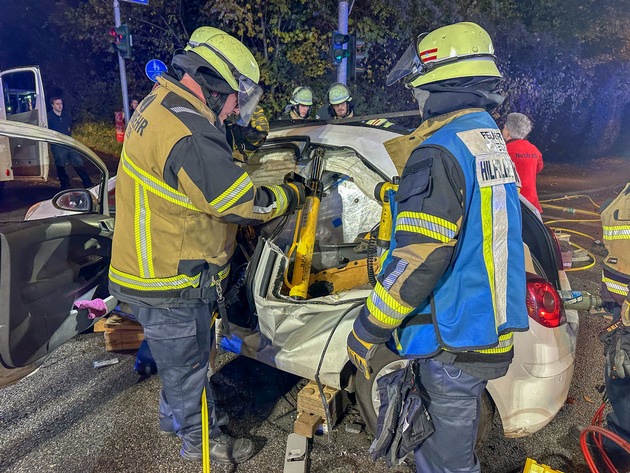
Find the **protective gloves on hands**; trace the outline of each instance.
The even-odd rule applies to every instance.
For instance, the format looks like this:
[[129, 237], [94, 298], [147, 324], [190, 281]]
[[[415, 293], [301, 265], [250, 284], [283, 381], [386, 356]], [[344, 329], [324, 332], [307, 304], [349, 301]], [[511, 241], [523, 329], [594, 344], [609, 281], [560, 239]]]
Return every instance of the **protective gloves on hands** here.
[[347, 340], [347, 350], [350, 361], [354, 364], [358, 371], [361, 371], [369, 381], [371, 374], [371, 369], [369, 365], [369, 361], [378, 345], [367, 342], [358, 337], [354, 329], [350, 333]]
[[606, 367], [606, 375], [613, 379], [620, 379], [630, 378], [630, 327], [626, 327], [621, 320], [605, 329], [600, 334], [600, 339], [604, 344]]
[[353, 329], [350, 333], [347, 339], [347, 350], [350, 361], [363, 373], [366, 379], [370, 379], [371, 375], [370, 360], [374, 354], [379, 345], [386, 343], [390, 338], [393, 330], [379, 326], [370, 320], [370, 313], [366, 305], [364, 305], [354, 323]]
[[298, 182], [287, 182], [281, 186], [285, 189], [285, 191], [288, 201], [288, 207], [286, 213], [289, 214], [299, 209], [303, 208], [306, 196], [306, 192], [305, 187], [302, 183]]

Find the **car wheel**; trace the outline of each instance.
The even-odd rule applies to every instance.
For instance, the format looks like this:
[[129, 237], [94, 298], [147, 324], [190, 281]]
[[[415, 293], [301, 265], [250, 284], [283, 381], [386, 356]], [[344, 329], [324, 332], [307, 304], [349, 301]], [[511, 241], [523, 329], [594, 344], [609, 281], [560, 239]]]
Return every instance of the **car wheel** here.
[[377, 391], [377, 380], [384, 375], [405, 367], [408, 363], [408, 360], [402, 358], [383, 345], [379, 345], [370, 361], [370, 365], [372, 369], [372, 375], [368, 381], [361, 372], [357, 372], [355, 376], [355, 394], [358, 408], [365, 422], [367, 431], [375, 436], [377, 421], [377, 413], [380, 406], [380, 401]]
[[[355, 393], [357, 406], [366, 426], [367, 431], [375, 436], [377, 423], [377, 415], [380, 405], [380, 401], [377, 391], [377, 380], [384, 375], [403, 368], [408, 364], [408, 360], [402, 358], [381, 344], [375, 352], [370, 361], [372, 372], [372, 377], [368, 380], [358, 371], [355, 376]], [[494, 404], [488, 392], [484, 391], [481, 398], [481, 408], [480, 421], [478, 430], [477, 447], [481, 445], [488, 437], [492, 431], [495, 408]]]
[[488, 391], [483, 391], [481, 398], [481, 407], [480, 420], [478, 428], [477, 440], [476, 447], [479, 448], [488, 438], [493, 428], [493, 423], [495, 411], [494, 403], [489, 395]]

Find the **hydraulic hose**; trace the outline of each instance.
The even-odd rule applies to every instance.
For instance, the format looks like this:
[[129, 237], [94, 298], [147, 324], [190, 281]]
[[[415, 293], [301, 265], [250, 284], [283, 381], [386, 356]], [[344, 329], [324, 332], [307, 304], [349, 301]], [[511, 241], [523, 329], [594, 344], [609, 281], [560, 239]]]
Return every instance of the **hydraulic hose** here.
[[570, 207], [565, 207], [547, 204], [540, 204], [544, 208], [557, 210], [572, 214], [577, 214], [575, 213], [586, 215], [595, 216], [599, 217], [599, 214], [596, 212], [583, 210]]
[[598, 409], [592, 420], [592, 425], [585, 427], [580, 436], [580, 447], [586, 462], [592, 473], [602, 473], [595, 464], [587, 444], [587, 435], [591, 434], [603, 460], [606, 465], [607, 470], [611, 473], [619, 473], [615, 466], [605, 452], [602, 441], [602, 436], [606, 437], [616, 443], [630, 455], [630, 444], [621, 437], [607, 429], [601, 427], [603, 420], [603, 412], [606, 406], [605, 400]]
[[587, 198], [594, 206], [597, 210], [600, 206], [600, 205], [593, 201], [591, 197], [589, 195], [583, 194], [579, 194], [577, 195], [571, 195], [573, 196], [566, 195], [563, 197], [551, 199], [541, 200], [539, 201], [541, 204], [551, 202], [555, 202], [563, 200], [568, 200], [583, 197]]
[[[589, 257], [592, 261], [588, 265], [577, 268], [569, 268], [564, 271], [568, 271], [566, 272], [573, 271], [579, 271], [589, 269], [593, 267], [596, 263], [596, 259], [594, 255], [583, 247], [573, 242], [570, 242], [571, 245], [586, 252]], [[595, 242], [596, 240], [592, 237], [584, 233], [575, 230], [559, 227], [550, 227], [553, 231], [558, 230], [576, 234], [589, 238]]]

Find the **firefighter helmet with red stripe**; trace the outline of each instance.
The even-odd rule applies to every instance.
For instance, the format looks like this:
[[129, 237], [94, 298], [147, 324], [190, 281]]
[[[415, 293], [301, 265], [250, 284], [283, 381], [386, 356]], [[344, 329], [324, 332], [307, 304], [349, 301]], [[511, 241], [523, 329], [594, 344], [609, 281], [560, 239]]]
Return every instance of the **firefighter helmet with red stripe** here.
[[387, 78], [387, 85], [390, 85], [404, 78], [405, 87], [417, 87], [426, 84], [454, 78], [479, 76], [502, 77], [496, 65], [496, 59], [492, 42], [487, 32], [477, 24], [469, 22], [463, 22], [442, 27], [429, 33], [421, 34], [416, 40], [405, 52], [389, 74]]

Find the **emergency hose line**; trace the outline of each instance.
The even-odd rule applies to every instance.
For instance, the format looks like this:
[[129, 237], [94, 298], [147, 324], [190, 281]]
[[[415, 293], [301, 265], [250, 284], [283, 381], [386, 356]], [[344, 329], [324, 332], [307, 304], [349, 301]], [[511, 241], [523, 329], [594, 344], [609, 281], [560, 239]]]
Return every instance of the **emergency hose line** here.
[[[565, 196], [560, 198], [541, 200], [541, 206], [548, 209], [554, 209], [573, 214], [576, 213], [599, 217], [595, 219], [553, 219], [545, 221], [546, 225], [562, 222], [581, 223], [594, 222], [601, 223], [601, 219], [599, 213], [577, 209], [569, 207], [564, 207], [547, 204], [553, 202], [578, 198], [582, 197], [586, 198], [598, 209], [599, 205], [593, 201], [591, 197], [585, 194], [580, 194], [573, 196]], [[566, 269], [567, 272], [583, 271], [592, 268], [596, 263], [596, 259], [594, 255], [585, 248], [573, 242], [569, 242], [570, 245], [585, 252], [590, 260], [590, 263], [584, 266]], [[555, 231], [562, 231], [582, 236], [591, 240], [597, 244], [598, 240], [585, 233], [572, 229], [557, 227], [549, 227]]]

